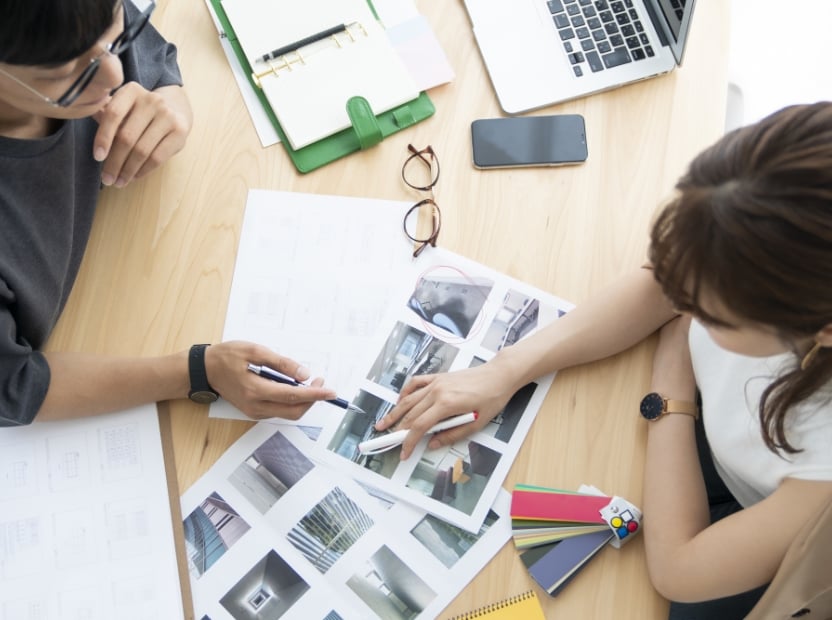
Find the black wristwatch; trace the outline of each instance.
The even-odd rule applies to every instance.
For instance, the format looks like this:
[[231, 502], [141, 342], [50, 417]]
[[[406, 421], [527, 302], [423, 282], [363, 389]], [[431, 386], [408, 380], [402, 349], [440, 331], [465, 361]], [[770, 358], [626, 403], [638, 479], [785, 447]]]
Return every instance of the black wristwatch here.
[[696, 420], [698, 417], [698, 408], [695, 402], [690, 401], [670, 400], [655, 392], [651, 392], [643, 397], [640, 406], [640, 412], [643, 417], [651, 422], [657, 420], [668, 414], [675, 413], [683, 414], [691, 416]]
[[190, 390], [188, 396], [192, 401], [201, 404], [209, 404], [218, 400], [219, 395], [208, 382], [205, 364], [205, 349], [210, 345], [206, 344], [196, 344], [191, 347], [189, 353], [188, 363], [190, 382]]

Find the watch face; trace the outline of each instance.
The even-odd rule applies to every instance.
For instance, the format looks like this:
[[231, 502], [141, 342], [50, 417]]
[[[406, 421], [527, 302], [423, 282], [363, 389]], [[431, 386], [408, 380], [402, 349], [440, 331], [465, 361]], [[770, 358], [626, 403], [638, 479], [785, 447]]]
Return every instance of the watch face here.
[[200, 404], [209, 404], [214, 402], [218, 399], [218, 395], [214, 392], [206, 390], [207, 391], [194, 391], [189, 394], [189, 398], [193, 401]]
[[654, 420], [660, 417], [664, 412], [664, 400], [660, 394], [654, 392], [646, 395], [642, 400], [640, 406], [640, 412], [643, 417], [649, 420]]

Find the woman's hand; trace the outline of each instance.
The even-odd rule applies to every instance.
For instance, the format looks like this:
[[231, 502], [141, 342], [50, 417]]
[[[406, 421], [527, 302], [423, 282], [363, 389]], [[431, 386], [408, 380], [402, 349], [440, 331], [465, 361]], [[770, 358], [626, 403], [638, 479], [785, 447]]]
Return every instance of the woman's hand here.
[[116, 91], [108, 103], [93, 116], [100, 125], [94, 140], [94, 159], [104, 162], [102, 173], [102, 184], [124, 187], [135, 178], [140, 178], [166, 161], [183, 148], [192, 124], [192, 114], [184, 89], [178, 86], [166, 86], [149, 92], [136, 82], [129, 82]]
[[375, 425], [378, 430], [384, 430], [398, 423], [398, 428], [411, 429], [401, 448], [401, 460], [407, 460], [418, 442], [433, 425], [446, 418], [463, 413], [475, 411], [480, 415], [475, 422], [437, 433], [432, 437], [428, 447], [432, 449], [451, 444], [482, 428], [502, 410], [515, 391], [507, 376], [495, 361], [477, 367], [444, 374], [414, 376], [403, 388], [396, 406]]
[[297, 420], [317, 401], [335, 399], [335, 391], [323, 387], [323, 379], [317, 378], [308, 386], [290, 386], [267, 379], [249, 371], [247, 364], [264, 365], [302, 382], [309, 378], [309, 371], [290, 359], [279, 355], [265, 347], [248, 342], [232, 341], [209, 346], [204, 353], [208, 382], [225, 399], [250, 418], [259, 419], [274, 417]]

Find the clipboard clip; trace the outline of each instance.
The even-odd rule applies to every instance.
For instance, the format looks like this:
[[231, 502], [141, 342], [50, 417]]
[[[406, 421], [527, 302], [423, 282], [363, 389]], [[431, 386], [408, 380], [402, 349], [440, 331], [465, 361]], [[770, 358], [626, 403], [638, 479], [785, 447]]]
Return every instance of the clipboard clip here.
[[353, 129], [356, 135], [361, 149], [364, 150], [376, 145], [382, 141], [383, 135], [381, 128], [375, 115], [369, 103], [366, 98], [359, 96], [353, 96], [346, 102], [346, 111]]

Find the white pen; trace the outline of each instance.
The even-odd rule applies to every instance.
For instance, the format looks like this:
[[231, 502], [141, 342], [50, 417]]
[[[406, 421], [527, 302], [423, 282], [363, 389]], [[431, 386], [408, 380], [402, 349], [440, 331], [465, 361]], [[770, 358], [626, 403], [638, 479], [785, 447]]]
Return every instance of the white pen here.
[[[363, 454], [370, 454], [384, 451], [402, 444], [409, 431], [410, 430], [398, 430], [378, 436], [360, 443], [358, 446], [359, 452]], [[475, 421], [478, 417], [478, 412], [471, 412], [443, 420], [430, 428], [426, 434], [431, 434], [466, 424]]]

